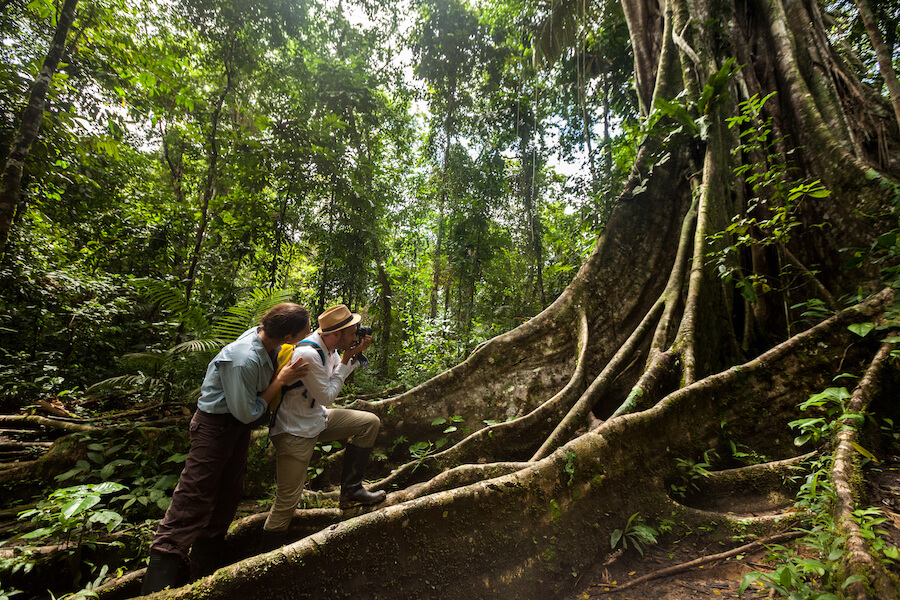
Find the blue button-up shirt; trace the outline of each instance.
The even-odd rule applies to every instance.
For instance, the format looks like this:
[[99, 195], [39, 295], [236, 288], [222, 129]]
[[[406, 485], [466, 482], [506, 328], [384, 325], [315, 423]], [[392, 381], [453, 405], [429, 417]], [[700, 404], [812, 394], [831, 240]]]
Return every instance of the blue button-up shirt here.
[[253, 423], [267, 411], [267, 403], [259, 394], [267, 389], [271, 382], [275, 371], [272, 359], [267, 353], [257, 334], [258, 328], [253, 327], [242, 334], [238, 339], [224, 347], [209, 364], [201, 389], [201, 396], [198, 402], [198, 409], [209, 414], [220, 414], [229, 413], [244, 423]]

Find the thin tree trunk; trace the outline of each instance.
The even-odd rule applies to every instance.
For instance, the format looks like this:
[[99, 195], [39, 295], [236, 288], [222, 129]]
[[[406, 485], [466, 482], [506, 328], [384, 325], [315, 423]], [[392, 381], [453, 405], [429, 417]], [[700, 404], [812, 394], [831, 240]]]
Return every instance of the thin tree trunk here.
[[10, 148], [0, 185], [0, 262], [5, 255], [11, 226], [19, 199], [21, 182], [25, 163], [33, 143], [39, 131], [46, 101], [46, 95], [65, 49], [68, 34], [75, 17], [75, 12], [78, 0], [66, 0], [58, 19], [55, 33], [42, 67], [33, 84], [28, 104], [23, 114], [18, 131]]
[[278, 259], [279, 259], [286, 219], [286, 213], [288, 201], [288, 196], [286, 193], [282, 203], [280, 214], [280, 219], [276, 229], [276, 236], [272, 259], [270, 266], [270, 287], [274, 288], [277, 274]]
[[167, 132], [162, 132], [163, 153], [163, 157], [169, 169], [172, 179], [173, 190], [180, 204], [185, 204], [185, 198], [182, 184], [183, 174], [183, 169], [181, 165], [176, 165], [173, 161], [167, 137]]
[[877, 58], [880, 72], [888, 89], [898, 126], [900, 131], [900, 82], [893, 67], [891, 48], [885, 44], [874, 15], [868, 0], [856, 0], [856, 4]]
[[217, 104], [212, 116], [212, 121], [210, 133], [208, 137], [209, 151], [208, 157], [209, 161], [206, 180], [201, 201], [201, 219], [195, 236], [195, 240], [185, 286], [185, 303], [189, 304], [204, 239], [209, 220], [209, 204], [216, 193], [219, 151], [217, 133], [225, 98], [230, 91], [232, 83], [231, 71], [226, 59], [225, 69], [226, 81], [225, 87], [219, 96]]
[[373, 244], [376, 260], [379, 284], [381, 289], [380, 301], [382, 314], [380, 335], [381, 341], [381, 354], [379, 362], [379, 369], [382, 375], [389, 378], [393, 376], [389, 372], [390, 365], [389, 356], [392, 352], [391, 344], [392, 322], [392, 290], [389, 276], [386, 270], [378, 240], [374, 239]]
[[[320, 281], [320, 284], [317, 301], [316, 314], [322, 314], [325, 309], [326, 297], [329, 278], [329, 263], [330, 253], [326, 253], [323, 263]], [[334, 213], [335, 185], [336, 187], [334, 172], [331, 175], [331, 184], [328, 215], [329, 214], [327, 235], [330, 240], [331, 234], [334, 230]]]
[[452, 144], [454, 112], [455, 108], [455, 85], [451, 85], [447, 113], [444, 123], [445, 146], [443, 160], [440, 203], [438, 218], [438, 229], [433, 262], [433, 278], [430, 305], [430, 319], [436, 318], [437, 310], [437, 295], [442, 275], [441, 260], [442, 244], [444, 231], [444, 213], [448, 197], [447, 188], [449, 179], [450, 155]]
[[585, 149], [587, 153], [589, 162], [589, 168], [592, 179], [596, 179], [596, 169], [592, 149], [590, 127], [590, 116], [586, 106], [586, 75], [585, 77], [586, 60], [583, 46], [580, 53], [581, 59], [577, 61], [578, 79], [578, 91], [579, 103], [581, 111]]
[[607, 72], [603, 82], [603, 112], [604, 134], [604, 144], [605, 174], [608, 180], [612, 175], [612, 144], [610, 138], [610, 74]]

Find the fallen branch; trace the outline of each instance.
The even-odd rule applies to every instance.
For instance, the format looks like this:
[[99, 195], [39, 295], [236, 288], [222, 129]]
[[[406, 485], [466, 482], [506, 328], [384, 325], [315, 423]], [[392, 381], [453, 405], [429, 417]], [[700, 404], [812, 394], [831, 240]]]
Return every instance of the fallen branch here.
[[25, 428], [35, 428], [44, 427], [61, 430], [71, 433], [93, 431], [97, 430], [95, 426], [64, 421], [33, 415], [0, 415], [0, 424], [22, 426]]
[[701, 565], [726, 559], [767, 545], [779, 543], [803, 536], [805, 532], [792, 531], [775, 535], [762, 540], [758, 540], [728, 551], [699, 558], [688, 562], [658, 570], [618, 586], [596, 584], [590, 587], [602, 587], [607, 589], [601, 590], [600, 594], [615, 593], [636, 586], [651, 580], [676, 574], [690, 570]]

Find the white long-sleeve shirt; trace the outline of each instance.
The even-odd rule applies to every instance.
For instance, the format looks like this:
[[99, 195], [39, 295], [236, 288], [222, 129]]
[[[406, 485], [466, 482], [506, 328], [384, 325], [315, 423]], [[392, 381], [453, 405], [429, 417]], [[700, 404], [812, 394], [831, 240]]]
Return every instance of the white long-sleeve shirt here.
[[306, 438], [315, 438], [325, 429], [327, 422], [327, 407], [332, 405], [338, 396], [346, 378], [355, 368], [356, 362], [346, 365], [341, 362], [340, 355], [335, 351], [330, 353], [317, 332], [305, 338], [317, 344], [324, 354], [324, 363], [315, 347], [305, 343], [298, 344], [292, 356], [292, 361], [300, 357], [311, 365], [309, 373], [301, 379], [303, 385], [285, 392], [274, 425], [270, 431], [270, 435], [285, 433]]

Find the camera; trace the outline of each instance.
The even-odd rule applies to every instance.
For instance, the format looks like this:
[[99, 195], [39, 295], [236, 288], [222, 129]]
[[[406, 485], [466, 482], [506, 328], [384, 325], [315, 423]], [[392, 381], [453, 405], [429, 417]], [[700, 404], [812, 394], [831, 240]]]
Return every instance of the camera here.
[[[354, 343], [354, 346], [360, 343], [365, 336], [371, 336], [373, 331], [372, 327], [368, 326], [364, 326], [358, 323], [356, 330], [357, 342]], [[359, 365], [359, 366], [364, 367], [370, 363], [367, 358], [360, 352], [355, 358]]]

